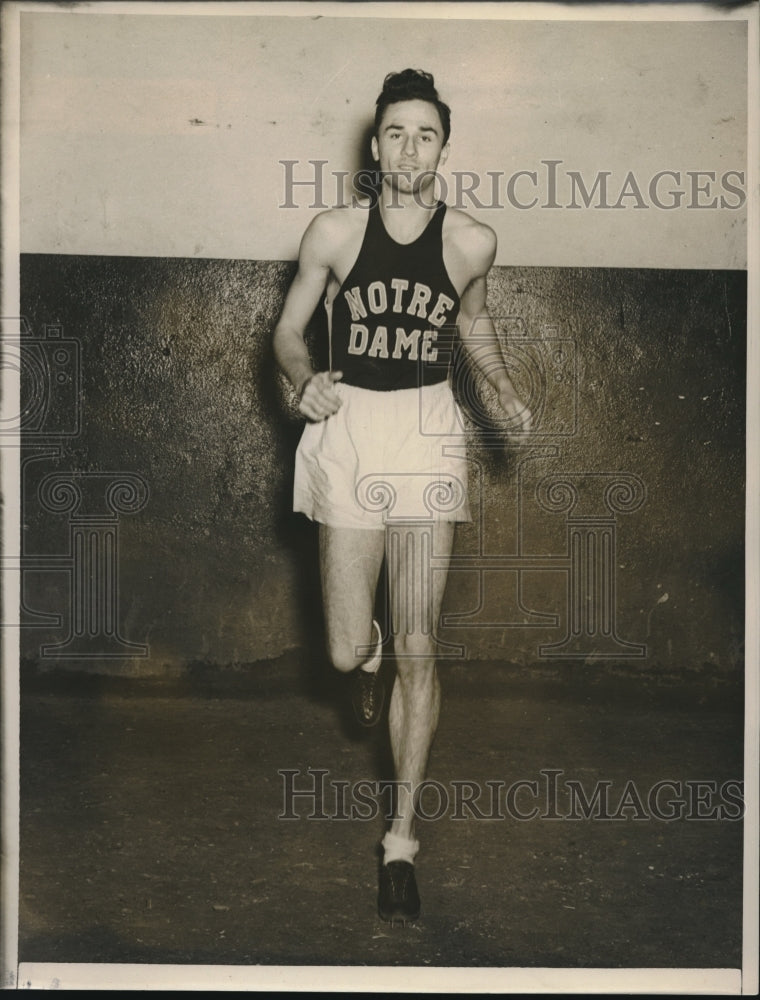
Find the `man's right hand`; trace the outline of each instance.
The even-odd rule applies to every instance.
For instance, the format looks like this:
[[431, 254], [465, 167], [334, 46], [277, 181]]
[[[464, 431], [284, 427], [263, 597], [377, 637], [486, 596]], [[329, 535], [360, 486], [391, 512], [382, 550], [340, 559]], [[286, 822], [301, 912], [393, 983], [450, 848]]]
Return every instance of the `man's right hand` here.
[[334, 388], [334, 383], [342, 378], [342, 372], [323, 371], [310, 376], [303, 385], [300, 392], [299, 411], [310, 420], [318, 422], [336, 413], [342, 404], [342, 400]]

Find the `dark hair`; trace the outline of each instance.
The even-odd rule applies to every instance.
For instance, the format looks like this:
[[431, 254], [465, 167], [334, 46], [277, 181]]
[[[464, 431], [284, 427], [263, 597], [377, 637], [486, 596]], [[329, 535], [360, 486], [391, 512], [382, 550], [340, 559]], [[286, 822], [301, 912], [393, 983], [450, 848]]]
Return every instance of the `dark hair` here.
[[407, 69], [400, 72], [388, 74], [385, 78], [382, 91], [378, 98], [375, 116], [375, 136], [378, 133], [384, 112], [389, 105], [403, 101], [418, 100], [429, 102], [436, 107], [442, 124], [444, 145], [448, 140], [450, 133], [450, 108], [439, 97], [432, 74], [421, 70]]

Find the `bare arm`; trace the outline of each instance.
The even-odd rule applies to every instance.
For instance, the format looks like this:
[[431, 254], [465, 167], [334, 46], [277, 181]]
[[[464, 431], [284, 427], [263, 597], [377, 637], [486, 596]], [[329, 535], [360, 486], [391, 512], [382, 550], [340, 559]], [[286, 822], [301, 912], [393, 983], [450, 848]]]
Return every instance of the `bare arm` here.
[[337, 411], [341, 402], [333, 388], [333, 383], [341, 377], [341, 373], [314, 372], [304, 337], [306, 327], [325, 289], [330, 273], [330, 267], [324, 254], [329, 237], [325, 216], [318, 216], [308, 227], [301, 244], [297, 274], [288, 292], [280, 319], [274, 331], [273, 345], [276, 361], [299, 394], [299, 411], [312, 420], [321, 420]]
[[514, 420], [519, 430], [528, 431], [531, 425], [531, 413], [519, 398], [506, 369], [500, 343], [486, 305], [487, 282], [486, 277], [495, 256], [496, 244], [495, 237], [491, 231], [482, 226], [475, 238], [470, 237], [470, 256], [475, 274], [460, 299], [459, 328], [461, 341], [473, 361], [497, 393], [500, 407], [509, 418]]

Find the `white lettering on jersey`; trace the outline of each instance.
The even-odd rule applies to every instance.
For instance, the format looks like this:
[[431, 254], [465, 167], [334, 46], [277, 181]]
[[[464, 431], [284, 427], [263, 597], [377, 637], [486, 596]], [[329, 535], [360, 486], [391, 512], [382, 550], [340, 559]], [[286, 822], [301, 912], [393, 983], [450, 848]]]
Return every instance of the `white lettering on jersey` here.
[[391, 280], [391, 287], [395, 290], [395, 295], [392, 310], [397, 313], [402, 312], [402, 295], [404, 291], [408, 289], [409, 285], [408, 281], [404, 279], [397, 279], [395, 278]]
[[388, 343], [387, 328], [384, 326], [378, 326], [369, 349], [369, 355], [375, 357], [388, 358]]
[[373, 313], [377, 314], [386, 311], [387, 307], [387, 299], [386, 290], [384, 284], [378, 280], [369, 285], [367, 291], [369, 306]]
[[366, 352], [369, 334], [369, 330], [364, 324], [352, 323], [350, 330], [350, 341], [348, 347], [348, 353], [355, 355], [362, 355]]
[[427, 318], [426, 306], [430, 301], [432, 294], [431, 289], [426, 285], [419, 282], [415, 282], [415, 287], [412, 299], [407, 309], [407, 313], [411, 315], [416, 315], [423, 319]]
[[422, 360], [434, 362], [437, 358], [438, 354], [438, 349], [431, 346], [433, 342], [437, 339], [438, 334], [438, 330], [427, 330], [423, 333], [422, 354]]
[[440, 328], [447, 318], [447, 312], [453, 309], [454, 305], [454, 301], [444, 294], [440, 293], [434, 308], [428, 317], [428, 321], [433, 325]]
[[344, 291], [344, 295], [350, 310], [352, 320], [356, 321], [367, 316], [367, 312], [361, 298], [360, 288], [356, 285], [353, 289]]
[[415, 361], [418, 359], [418, 348], [421, 331], [417, 329], [408, 334], [400, 327], [396, 327], [396, 340], [393, 352], [393, 358], [398, 359], [402, 358], [402, 352], [409, 351], [409, 359]]

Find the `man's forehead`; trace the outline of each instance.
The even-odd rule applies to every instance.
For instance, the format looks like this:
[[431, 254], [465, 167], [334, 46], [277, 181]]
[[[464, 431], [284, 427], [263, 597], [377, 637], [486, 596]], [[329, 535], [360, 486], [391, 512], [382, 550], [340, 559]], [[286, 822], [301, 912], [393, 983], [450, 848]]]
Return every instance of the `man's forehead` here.
[[441, 117], [434, 103], [418, 99], [411, 99], [390, 104], [385, 109], [382, 119], [382, 129], [390, 127], [394, 124], [407, 124], [424, 125], [430, 127], [434, 127], [437, 132], [443, 133]]

